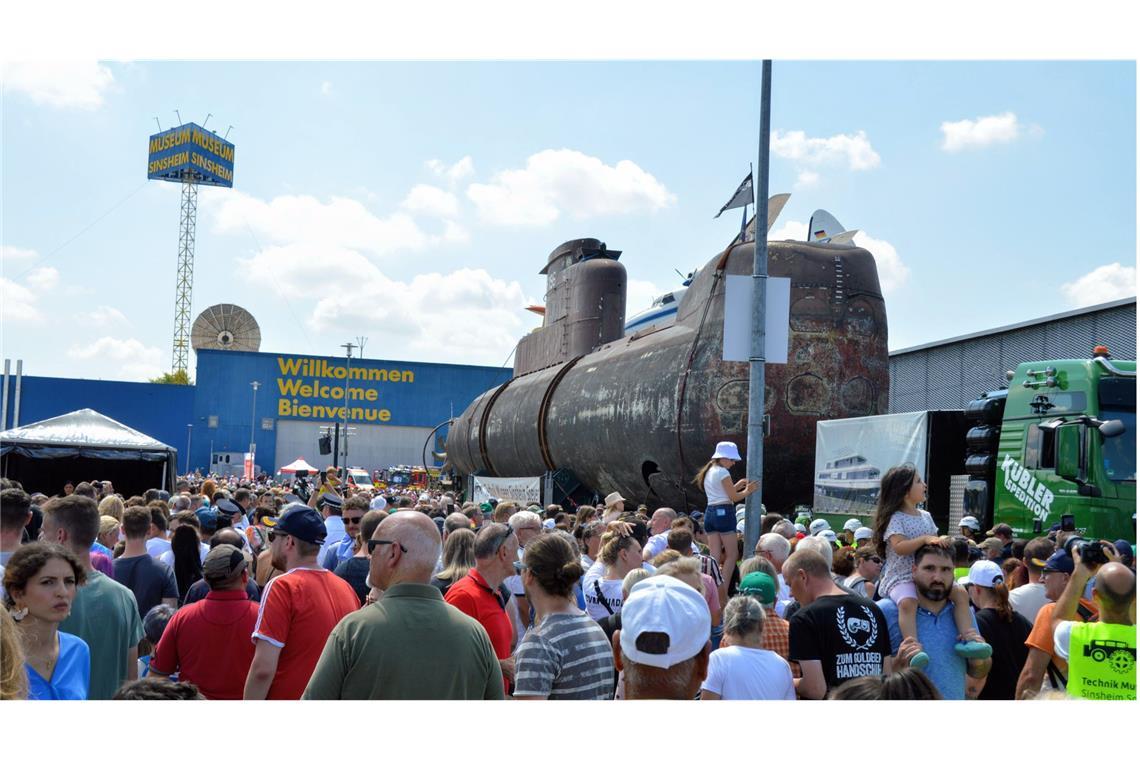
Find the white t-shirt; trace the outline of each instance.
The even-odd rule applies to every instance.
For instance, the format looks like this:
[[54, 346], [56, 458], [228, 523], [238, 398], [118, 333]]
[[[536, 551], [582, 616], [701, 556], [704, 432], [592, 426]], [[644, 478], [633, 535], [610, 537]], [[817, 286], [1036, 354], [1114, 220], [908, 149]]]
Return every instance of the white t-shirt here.
[[718, 465], [713, 465], [706, 474], [703, 485], [708, 504], [731, 504], [732, 500], [723, 488], [723, 482], [726, 478], [731, 480], [731, 476], [728, 470]]
[[738, 646], [730, 646], [713, 651], [709, 658], [708, 675], [701, 688], [717, 694], [724, 700], [795, 700], [795, 692], [790, 667], [783, 658], [771, 651]]
[[[158, 556], [158, 559], [170, 567], [174, 567], [174, 555], [171, 549]], [[204, 562], [205, 558], [211, 548], [206, 543], [200, 543], [200, 561]]]
[[1059, 659], [1069, 661], [1069, 648], [1073, 621], [1061, 621], [1054, 630], [1054, 650], [1055, 654]]
[[1009, 592], [1009, 600], [1014, 611], [1020, 614], [1030, 621], [1034, 621], [1038, 612], [1048, 601], [1043, 583], [1028, 583]]
[[147, 540], [146, 545], [147, 552], [151, 557], [158, 558], [165, 552], [170, 550], [171, 546], [170, 540], [163, 538], [155, 537]]
[[[649, 559], [653, 558], [663, 551], [668, 548], [668, 539], [670, 531], [666, 531], [650, 537], [647, 541], [645, 547], [649, 552]], [[696, 543], [691, 543], [692, 549], [694, 555], [699, 554], [700, 550]]]
[[[588, 615], [596, 621], [619, 611], [623, 601], [622, 587], [623, 583], [622, 579], [607, 580], [596, 578], [592, 581], [583, 585], [583, 593], [586, 605], [585, 610]], [[609, 609], [605, 608], [608, 603]]]

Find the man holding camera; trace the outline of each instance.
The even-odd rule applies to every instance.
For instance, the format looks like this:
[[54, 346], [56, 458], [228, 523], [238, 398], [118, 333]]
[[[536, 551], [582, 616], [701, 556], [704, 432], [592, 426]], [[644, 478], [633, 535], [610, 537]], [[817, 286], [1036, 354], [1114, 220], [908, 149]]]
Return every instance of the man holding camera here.
[[[1102, 700], [1136, 700], [1136, 628], [1133, 616], [1136, 588], [1135, 574], [1121, 562], [1115, 547], [1108, 541], [1074, 542], [1070, 549], [1074, 565], [1067, 584], [1053, 609], [1052, 628], [1056, 655], [1070, 664], [1066, 690], [1071, 697]], [[1099, 622], [1076, 622], [1072, 620], [1082, 594], [1090, 578], [1094, 578], [1093, 598], [1100, 610]]]
[[[1046, 675], [1051, 689], [1065, 690], [1067, 680], [1067, 662], [1055, 655], [1053, 640], [1053, 612], [1074, 571], [1074, 562], [1070, 553], [1063, 548], [1058, 548], [1045, 562], [1040, 575], [1048, 603], [1040, 608], [1029, 636], [1026, 640], [1028, 655], [1017, 684], [1015, 695], [1017, 699], [1033, 699], [1041, 689]], [[1069, 620], [1089, 622], [1097, 620], [1097, 609], [1089, 600], [1079, 599], [1070, 613]]]

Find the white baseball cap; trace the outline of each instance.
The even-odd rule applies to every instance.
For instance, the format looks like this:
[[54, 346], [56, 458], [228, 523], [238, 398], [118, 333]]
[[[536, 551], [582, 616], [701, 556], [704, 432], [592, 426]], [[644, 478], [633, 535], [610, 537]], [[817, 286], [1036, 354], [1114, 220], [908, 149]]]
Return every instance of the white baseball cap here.
[[836, 542], [837, 538], [837, 534], [831, 529], [821, 531], [817, 536], [823, 538], [830, 543]]
[[809, 526], [809, 531], [812, 536], [819, 535], [821, 532], [830, 528], [828, 521], [822, 518], [819, 518], [812, 521]]
[[958, 525], [960, 527], [966, 527], [976, 531], [980, 531], [981, 527], [979, 522], [975, 516], [967, 515], [961, 519]]
[[853, 532], [857, 530], [862, 527], [861, 521], [856, 518], [851, 518], [844, 523], [843, 530]]
[[854, 532], [854, 538], [856, 541], [860, 540], [873, 538], [873, 530], [868, 527], [859, 527]]
[[724, 441], [717, 443], [712, 459], [725, 458], [740, 461], [742, 458], [739, 453], [737, 445], [731, 442]]
[[970, 568], [967, 578], [967, 582], [974, 585], [991, 588], [1004, 583], [1004, 575], [1000, 567], [994, 562], [990, 560], [978, 560]]
[[[672, 576], [652, 576], [637, 583], [622, 607], [622, 627], [620, 635], [621, 652], [631, 661], [643, 665], [666, 669], [696, 656], [710, 640], [711, 618], [708, 606], [703, 596], [690, 586]], [[664, 634], [662, 641], [647, 641], [642, 638], [644, 634]]]

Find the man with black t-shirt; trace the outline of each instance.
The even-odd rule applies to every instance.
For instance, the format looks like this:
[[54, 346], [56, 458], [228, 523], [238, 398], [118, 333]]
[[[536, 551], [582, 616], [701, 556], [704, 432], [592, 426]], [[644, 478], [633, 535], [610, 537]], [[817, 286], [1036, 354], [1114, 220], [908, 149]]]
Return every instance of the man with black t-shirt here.
[[834, 584], [827, 561], [817, 551], [805, 550], [794, 552], [783, 565], [784, 578], [801, 607], [790, 619], [789, 636], [789, 659], [799, 662], [802, 677], [795, 680], [797, 695], [805, 699], [823, 699], [829, 690], [851, 678], [890, 672], [888, 661], [891, 649], [886, 620], [877, 606], [865, 599], [847, 593]]

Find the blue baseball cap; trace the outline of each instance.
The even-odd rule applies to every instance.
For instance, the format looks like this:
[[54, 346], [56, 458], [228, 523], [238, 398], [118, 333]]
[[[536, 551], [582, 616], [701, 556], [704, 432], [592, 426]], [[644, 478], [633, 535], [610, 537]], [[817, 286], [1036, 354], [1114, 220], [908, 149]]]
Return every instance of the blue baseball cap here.
[[1042, 573], [1055, 572], [1072, 573], [1074, 569], [1074, 562], [1071, 555], [1063, 549], [1057, 549], [1048, 559], [1042, 569]]
[[299, 504], [288, 507], [276, 518], [266, 517], [261, 521], [276, 532], [287, 534], [307, 543], [322, 545], [327, 535], [327, 531], [320, 513], [307, 505]]
[[195, 515], [198, 519], [202, 529], [208, 532], [212, 532], [216, 530], [218, 513], [214, 508], [208, 507], [201, 507], [195, 511]]

